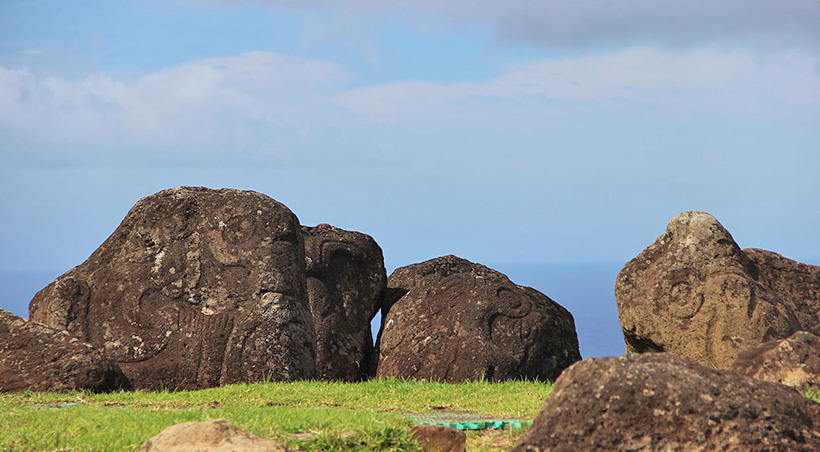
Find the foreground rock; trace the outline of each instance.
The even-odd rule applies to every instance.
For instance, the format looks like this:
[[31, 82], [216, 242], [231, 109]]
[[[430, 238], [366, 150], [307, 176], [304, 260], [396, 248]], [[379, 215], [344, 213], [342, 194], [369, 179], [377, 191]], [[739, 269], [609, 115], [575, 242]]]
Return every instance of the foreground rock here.
[[561, 371], [580, 358], [573, 317], [569, 312], [543, 294], [533, 289], [516, 285], [501, 273], [454, 256], [447, 256], [397, 269], [388, 279], [387, 313], [383, 316], [380, 336], [377, 375], [454, 382], [479, 379], [498, 380], [525, 378], [547, 380], [555, 379]]
[[239, 430], [227, 420], [221, 419], [203, 422], [190, 422], [174, 425], [166, 428], [162, 432], [148, 440], [140, 447], [140, 452], [288, 452], [288, 448], [280, 443], [255, 436]]
[[196, 389], [231, 383], [315, 378], [315, 337], [306, 291], [304, 248], [298, 219], [288, 208], [268, 197], [251, 191], [181, 187], [143, 198], [133, 207], [113, 234], [85, 261], [36, 294], [30, 306], [31, 319], [66, 330], [102, 350], [119, 364], [136, 388], [166, 388]]
[[367, 363], [373, 350], [373, 341], [370, 322], [381, 307], [381, 301], [386, 285], [386, 276], [381, 247], [369, 236], [358, 232], [346, 231], [323, 223], [315, 227], [302, 227], [304, 235], [307, 266], [307, 288], [317, 336], [317, 368], [320, 379], [355, 381], [369, 376]]
[[785, 386], [755, 380], [726, 371], [714, 370], [676, 356], [667, 354], [629, 355], [614, 358], [588, 359], [567, 369], [555, 383], [553, 391], [536, 418], [533, 425], [511, 451], [573, 452], [578, 451], [722, 451], [728, 452], [820, 451], [820, 405]]
[[761, 380], [775, 382], [803, 390], [807, 386], [820, 387], [820, 337], [808, 332], [798, 332], [786, 339], [777, 341], [771, 341], [743, 352], [738, 357], [731, 369], [737, 373]]
[[797, 331], [804, 330], [820, 334], [820, 268], [791, 261], [773, 253], [760, 250], [741, 250], [727, 230], [712, 216], [703, 212], [685, 212], [671, 220], [665, 233], [624, 267], [618, 276], [615, 289], [620, 321], [628, 352], [667, 351], [714, 367], [726, 369], [731, 366], [741, 351], [771, 340], [785, 338]]
[[91, 346], [64, 332], [17, 316], [0, 308], [0, 392], [15, 392], [28, 390], [39, 391], [61, 391], [84, 390], [96, 392], [104, 392], [130, 388], [130, 383], [117, 365]]

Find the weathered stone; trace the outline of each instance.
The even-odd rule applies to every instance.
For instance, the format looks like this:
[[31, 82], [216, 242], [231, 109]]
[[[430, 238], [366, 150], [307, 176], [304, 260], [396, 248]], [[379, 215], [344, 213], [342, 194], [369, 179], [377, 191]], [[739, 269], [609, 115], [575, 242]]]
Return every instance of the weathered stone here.
[[727, 371], [715, 370], [670, 354], [629, 354], [615, 358], [588, 359], [571, 366], [556, 381], [552, 391], [530, 428], [519, 440], [512, 452], [532, 451], [547, 452], [607, 451], [681, 451], [768, 452], [775, 451], [806, 452], [820, 450], [820, 405], [804, 397], [796, 391], [783, 385], [755, 380]]
[[28, 390], [39, 391], [55, 391], [87, 390], [95, 392], [102, 392], [123, 389], [130, 389], [130, 383], [118, 366], [89, 344], [85, 343], [65, 332], [17, 316], [0, 308], [0, 392], [15, 392]]
[[561, 371], [580, 358], [573, 317], [569, 312], [543, 294], [531, 288], [515, 285], [504, 274], [454, 256], [446, 256], [398, 269], [390, 276], [380, 335], [377, 375], [453, 382], [482, 379], [495, 381], [522, 378], [548, 380], [555, 379]]
[[411, 428], [411, 438], [415, 440], [421, 446], [422, 452], [466, 452], [466, 433], [456, 429], [444, 426], [436, 425], [419, 425]]
[[253, 435], [240, 430], [227, 420], [220, 419], [202, 422], [188, 422], [167, 427], [162, 432], [146, 441], [140, 448], [140, 452], [286, 452], [290, 449], [280, 443]]
[[665, 233], [624, 267], [618, 276], [615, 289], [620, 321], [628, 352], [667, 351], [717, 368], [728, 369], [742, 350], [770, 340], [784, 338], [801, 329], [820, 334], [820, 268], [794, 262], [772, 253], [760, 250], [741, 250], [727, 230], [712, 216], [703, 212], [687, 212], [672, 218]]
[[298, 219], [287, 207], [262, 194], [248, 191], [184, 187], [160, 192], [137, 202], [114, 233], [85, 261], [36, 294], [30, 305], [30, 318], [63, 329], [96, 346], [115, 360], [137, 388], [203, 388], [232, 383], [315, 378], [315, 335], [306, 292], [304, 247]]
[[741, 352], [731, 369], [734, 372], [760, 380], [774, 382], [801, 389], [810, 386], [820, 389], [820, 337], [808, 332], [798, 332], [786, 339], [768, 342], [756, 347]]
[[317, 335], [317, 368], [320, 379], [355, 381], [369, 376], [369, 367], [367, 363], [373, 350], [373, 341], [370, 322], [381, 307], [381, 301], [386, 284], [386, 276], [381, 248], [370, 236], [357, 232], [343, 230], [327, 224], [321, 224], [315, 227], [302, 227], [305, 241], [308, 295]]

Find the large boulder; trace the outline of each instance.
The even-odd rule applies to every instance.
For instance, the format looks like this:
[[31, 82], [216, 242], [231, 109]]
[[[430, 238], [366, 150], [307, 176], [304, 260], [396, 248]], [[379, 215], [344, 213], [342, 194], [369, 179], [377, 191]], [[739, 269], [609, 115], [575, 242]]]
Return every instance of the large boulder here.
[[63, 275], [35, 295], [30, 305], [31, 319], [66, 330], [98, 348], [115, 360], [137, 388], [206, 388], [230, 383], [315, 378], [315, 333], [306, 292], [304, 247], [299, 221], [287, 207], [264, 195], [249, 191], [184, 187], [160, 192], [139, 200], [112, 235], [83, 263]]
[[61, 391], [84, 390], [102, 392], [131, 388], [130, 383], [118, 366], [89, 344], [85, 343], [65, 332], [17, 316], [0, 308], [0, 392], [15, 392], [28, 390], [39, 391]]
[[531, 427], [519, 440], [512, 452], [534, 451], [547, 452], [604, 451], [722, 451], [727, 452], [820, 451], [820, 405], [804, 397], [796, 391], [783, 385], [755, 380], [726, 371], [715, 370], [670, 354], [629, 354], [615, 358], [587, 359], [568, 368], [555, 383], [553, 389]]
[[808, 332], [800, 331], [786, 339], [767, 342], [759, 346], [741, 352], [731, 369], [737, 373], [761, 380], [775, 382], [801, 389], [810, 386], [820, 389], [820, 337]]
[[302, 227], [304, 236], [307, 276], [307, 288], [317, 336], [317, 368], [320, 379], [353, 381], [369, 377], [368, 362], [373, 349], [373, 340], [370, 323], [380, 308], [387, 280], [381, 249], [372, 237], [362, 233], [343, 230], [327, 224], [321, 224], [315, 227]]
[[189, 422], [173, 425], [166, 428], [160, 433], [146, 441], [140, 448], [140, 452], [286, 452], [290, 449], [280, 443], [241, 431], [229, 421], [224, 419], [219, 419], [201, 422]]
[[482, 379], [494, 381], [519, 378], [553, 380], [567, 367], [580, 358], [573, 317], [568, 311], [538, 291], [512, 283], [504, 274], [454, 256], [446, 256], [394, 270], [388, 280], [388, 287], [380, 335], [377, 375], [454, 382]]
[[666, 232], [622, 269], [618, 276], [615, 289], [620, 321], [628, 352], [670, 352], [717, 368], [728, 369], [741, 351], [771, 340], [785, 338], [800, 329], [820, 333], [820, 268], [791, 261], [773, 253], [760, 250], [741, 250], [730, 234], [713, 216], [703, 212], [685, 212], [673, 218], [668, 225]]

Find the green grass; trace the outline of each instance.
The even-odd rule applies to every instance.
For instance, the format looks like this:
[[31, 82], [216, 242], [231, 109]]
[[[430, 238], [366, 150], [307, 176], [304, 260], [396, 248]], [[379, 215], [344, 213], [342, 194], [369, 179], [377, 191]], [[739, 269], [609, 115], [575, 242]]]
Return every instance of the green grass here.
[[[0, 451], [137, 451], [144, 441], [168, 426], [181, 422], [223, 418], [231, 420], [240, 429], [284, 442], [296, 450], [314, 451], [349, 450], [388, 451], [417, 450], [417, 445], [408, 439], [408, 430], [413, 424], [405, 414], [446, 411], [479, 413], [497, 418], [533, 418], [552, 388], [548, 383], [515, 381], [499, 383], [471, 382], [456, 384], [381, 379], [360, 383], [302, 382], [235, 385], [199, 391], [123, 392], [108, 394], [73, 393], [24, 393], [0, 395]], [[522, 431], [471, 432], [468, 439], [470, 450], [506, 450]]]

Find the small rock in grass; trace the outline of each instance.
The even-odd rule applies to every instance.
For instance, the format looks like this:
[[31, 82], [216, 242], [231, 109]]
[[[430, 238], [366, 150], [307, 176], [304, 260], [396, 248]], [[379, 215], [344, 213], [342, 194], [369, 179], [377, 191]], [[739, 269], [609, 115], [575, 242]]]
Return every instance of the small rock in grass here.
[[411, 428], [411, 438], [418, 442], [421, 447], [423, 452], [465, 452], [466, 448], [466, 433], [456, 429], [444, 426], [434, 425], [420, 425]]
[[249, 434], [238, 429], [227, 420], [221, 419], [202, 422], [189, 422], [170, 426], [144, 443], [139, 452], [286, 452], [290, 450], [280, 443]]

